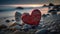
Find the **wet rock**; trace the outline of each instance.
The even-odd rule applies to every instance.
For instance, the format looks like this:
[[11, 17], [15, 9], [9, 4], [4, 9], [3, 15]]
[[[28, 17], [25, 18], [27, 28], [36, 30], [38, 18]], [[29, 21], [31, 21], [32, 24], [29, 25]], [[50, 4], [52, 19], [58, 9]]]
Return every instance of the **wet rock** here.
[[1, 26], [0, 24], [0, 29], [6, 29], [7, 27], [7, 26], [2, 24]]
[[9, 20], [4, 21], [8, 23], [11, 21]]
[[27, 32], [21, 31], [19, 30], [17, 30], [12, 33], [14, 34], [27, 34]]
[[41, 30], [36, 31], [36, 33], [34, 34], [48, 34], [48, 30], [43, 29]]

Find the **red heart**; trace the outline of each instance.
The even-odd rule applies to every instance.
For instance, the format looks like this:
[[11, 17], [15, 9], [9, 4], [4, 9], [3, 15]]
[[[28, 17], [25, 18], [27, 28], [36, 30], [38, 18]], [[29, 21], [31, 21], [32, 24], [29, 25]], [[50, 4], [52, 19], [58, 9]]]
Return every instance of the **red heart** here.
[[30, 16], [29, 13], [23, 13], [22, 16], [22, 21], [27, 24], [32, 25], [38, 25], [40, 21], [41, 17], [41, 12], [37, 9], [33, 10]]

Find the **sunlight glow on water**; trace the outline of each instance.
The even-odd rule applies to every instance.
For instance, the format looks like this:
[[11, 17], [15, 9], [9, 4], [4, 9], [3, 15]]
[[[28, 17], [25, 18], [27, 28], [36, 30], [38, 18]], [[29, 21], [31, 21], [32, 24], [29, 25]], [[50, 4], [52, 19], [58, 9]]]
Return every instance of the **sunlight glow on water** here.
[[39, 7], [44, 5], [42, 4], [19, 4], [15, 5], [0, 5], [1, 6], [5, 6], [16, 7]]

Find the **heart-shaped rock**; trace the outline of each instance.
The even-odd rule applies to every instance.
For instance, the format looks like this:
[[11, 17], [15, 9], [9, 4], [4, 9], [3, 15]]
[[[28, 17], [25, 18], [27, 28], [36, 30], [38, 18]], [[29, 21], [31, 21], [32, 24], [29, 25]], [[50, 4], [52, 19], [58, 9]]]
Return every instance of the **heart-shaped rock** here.
[[22, 21], [27, 24], [32, 25], [38, 25], [40, 21], [41, 17], [41, 13], [40, 10], [36, 9], [32, 11], [31, 15], [28, 13], [23, 13], [21, 19], [22, 17]]

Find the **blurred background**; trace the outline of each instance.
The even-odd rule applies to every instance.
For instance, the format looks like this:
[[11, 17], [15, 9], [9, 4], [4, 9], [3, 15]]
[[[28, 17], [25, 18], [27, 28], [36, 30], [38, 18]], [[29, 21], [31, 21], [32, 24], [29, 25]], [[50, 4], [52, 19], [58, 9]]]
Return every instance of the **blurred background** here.
[[[39, 24], [41, 24], [37, 27], [37, 31], [36, 32], [38, 31], [38, 33], [36, 33], [37, 34], [39, 33], [42, 34], [42, 33], [40, 33], [40, 31], [38, 31], [39, 30], [43, 29], [44, 31], [45, 29], [49, 31], [49, 33], [48, 34], [60, 34], [60, 33], [55, 33], [57, 31], [57, 32], [60, 32], [60, 18], [59, 18], [60, 17], [60, 0], [0, 0], [0, 27], [1, 29], [0, 29], [1, 31], [0, 32], [1, 34], [8, 34], [9, 33], [9, 34], [17, 34], [15, 32], [21, 32], [21, 31], [19, 31], [20, 29], [22, 30], [21, 28], [23, 27], [23, 29], [28, 28], [29, 29], [30, 26], [27, 24], [23, 26], [19, 26], [19, 24], [23, 23], [23, 21], [21, 20], [21, 16], [23, 13], [28, 13], [31, 14], [31, 13], [34, 9], [39, 9], [41, 11], [41, 19]], [[6, 29], [10, 29], [9, 32], [7, 32], [8, 30], [6, 31], [6, 33], [2, 33], [5, 32]], [[10, 30], [13, 30], [14, 31], [13, 33]], [[33, 34], [31, 32], [28, 33]], [[18, 23], [18, 25], [15, 24]], [[13, 27], [10, 27], [10, 26], [13, 26]], [[5, 27], [8, 27], [5, 29]], [[34, 32], [32, 31], [35, 34], [35, 31]], [[17, 31], [15, 31], [17, 29]], [[32, 30], [34, 30], [33, 28]], [[25, 26], [28, 26], [28, 27]], [[54, 32], [54, 33], [51, 33]], [[51, 32], [51, 31], [53, 31]], [[11, 29], [10, 29], [11, 28]], [[35, 29], [36, 30], [36, 29]], [[24, 31], [23, 31], [24, 32]], [[19, 34], [19, 33], [18, 33]]]

